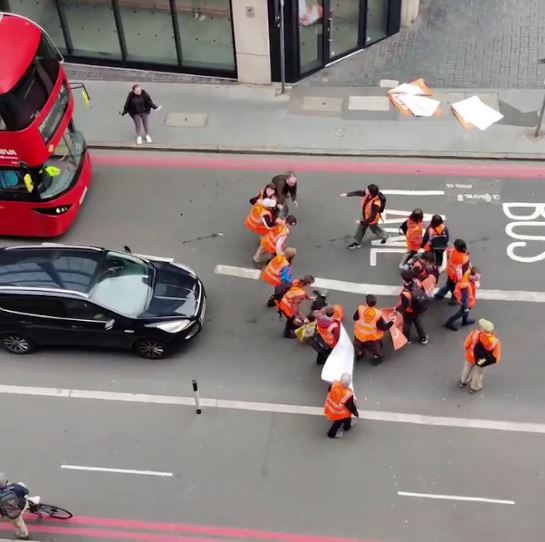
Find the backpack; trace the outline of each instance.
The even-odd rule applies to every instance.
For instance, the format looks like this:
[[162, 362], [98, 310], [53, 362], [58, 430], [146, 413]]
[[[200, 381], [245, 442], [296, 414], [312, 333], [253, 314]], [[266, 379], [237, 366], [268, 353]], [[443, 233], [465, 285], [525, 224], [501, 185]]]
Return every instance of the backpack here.
[[15, 519], [19, 517], [22, 511], [21, 505], [18, 497], [10, 488], [0, 491], [0, 515], [9, 519]]
[[429, 299], [424, 289], [420, 286], [415, 284], [410, 290], [412, 297], [411, 307], [416, 314], [420, 314], [424, 313], [428, 309]]
[[274, 289], [273, 297], [275, 301], [280, 301], [287, 292], [288, 292], [292, 285], [290, 283], [284, 282], [278, 286]]
[[448, 244], [447, 241], [446, 233], [444, 231], [442, 234], [434, 236], [430, 241], [430, 246], [433, 251], [442, 251], [446, 250]]
[[379, 213], [383, 213], [386, 205], [386, 198], [382, 192], [377, 193], [381, 203], [381, 205], [379, 211]]

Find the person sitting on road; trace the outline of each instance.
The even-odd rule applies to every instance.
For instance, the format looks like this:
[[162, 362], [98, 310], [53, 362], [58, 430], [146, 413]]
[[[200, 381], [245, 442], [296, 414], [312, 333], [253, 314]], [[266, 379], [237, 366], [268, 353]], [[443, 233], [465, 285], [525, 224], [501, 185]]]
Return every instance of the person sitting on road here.
[[22, 540], [30, 540], [29, 532], [23, 517], [23, 514], [26, 509], [27, 505], [26, 497], [29, 495], [29, 491], [25, 484], [21, 483], [9, 483], [7, 476], [4, 473], [0, 473], [0, 515], [10, 521], [15, 529], [15, 538]]

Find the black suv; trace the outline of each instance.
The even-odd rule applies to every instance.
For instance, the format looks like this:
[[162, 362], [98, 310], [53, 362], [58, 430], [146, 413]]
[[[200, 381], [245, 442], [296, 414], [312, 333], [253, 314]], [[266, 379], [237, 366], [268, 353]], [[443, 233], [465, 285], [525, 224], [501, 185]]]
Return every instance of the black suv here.
[[199, 333], [205, 319], [206, 299], [203, 284], [192, 270], [171, 260], [88, 246], [70, 246], [46, 243], [36, 246], [13, 246], [0, 249], [0, 335], [4, 348], [14, 354], [29, 354], [39, 346], [59, 345], [98, 346], [109, 348], [131, 349], [144, 358], [157, 359], [165, 357], [174, 347]]

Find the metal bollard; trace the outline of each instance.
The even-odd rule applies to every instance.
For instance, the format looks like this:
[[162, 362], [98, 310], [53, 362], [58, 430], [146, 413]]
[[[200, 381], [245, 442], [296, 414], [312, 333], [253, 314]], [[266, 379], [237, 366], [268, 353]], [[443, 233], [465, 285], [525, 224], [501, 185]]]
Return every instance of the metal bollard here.
[[193, 378], [192, 383], [194, 394], [196, 410], [196, 414], [201, 414], [202, 412], [199, 395], [198, 388], [197, 380]]

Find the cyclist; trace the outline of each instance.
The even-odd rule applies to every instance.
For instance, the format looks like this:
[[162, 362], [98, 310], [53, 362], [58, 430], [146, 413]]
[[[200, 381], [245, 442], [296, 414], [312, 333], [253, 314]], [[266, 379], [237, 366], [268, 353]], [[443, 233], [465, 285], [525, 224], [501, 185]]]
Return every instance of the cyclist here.
[[23, 514], [27, 507], [27, 502], [26, 498], [29, 493], [27, 486], [21, 482], [17, 483], [10, 483], [4, 473], [0, 473], [0, 515], [10, 521], [15, 528], [15, 538], [22, 540], [30, 540], [29, 532], [23, 517]]

